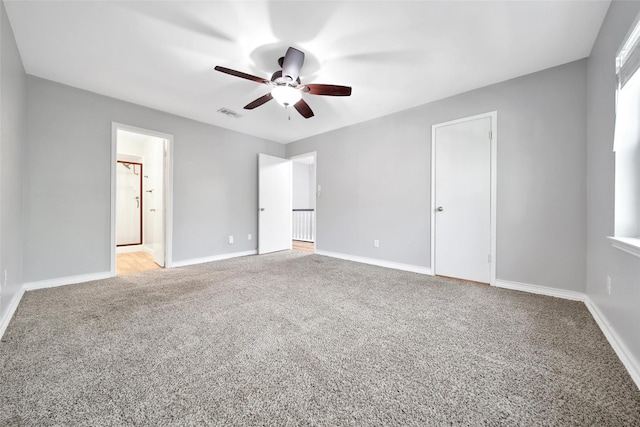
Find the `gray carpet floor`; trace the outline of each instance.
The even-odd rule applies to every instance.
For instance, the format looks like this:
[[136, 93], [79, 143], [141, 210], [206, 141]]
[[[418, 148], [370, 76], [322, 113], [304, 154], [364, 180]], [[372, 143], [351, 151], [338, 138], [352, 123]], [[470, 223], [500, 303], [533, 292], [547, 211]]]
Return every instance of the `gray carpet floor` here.
[[152, 425], [397, 425], [640, 426], [640, 393], [582, 303], [287, 251], [120, 277], [26, 293], [0, 344], [0, 425], [78, 425], [91, 426]]

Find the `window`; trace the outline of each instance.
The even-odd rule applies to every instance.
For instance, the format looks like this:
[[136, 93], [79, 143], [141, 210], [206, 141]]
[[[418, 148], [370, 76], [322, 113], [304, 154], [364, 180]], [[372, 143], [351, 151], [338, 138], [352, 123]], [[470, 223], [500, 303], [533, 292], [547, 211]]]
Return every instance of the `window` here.
[[617, 79], [616, 102], [616, 114], [614, 144], [615, 160], [615, 239], [636, 247], [640, 250], [640, 71], [640, 23], [637, 18], [633, 29], [623, 44], [616, 58], [616, 73]]

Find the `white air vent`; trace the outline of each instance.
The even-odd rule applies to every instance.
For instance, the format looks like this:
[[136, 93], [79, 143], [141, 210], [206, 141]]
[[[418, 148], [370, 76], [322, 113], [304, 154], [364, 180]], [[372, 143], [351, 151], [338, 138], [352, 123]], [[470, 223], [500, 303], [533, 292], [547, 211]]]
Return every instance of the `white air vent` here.
[[225, 115], [229, 117], [238, 118], [242, 116], [240, 115], [232, 110], [231, 110], [227, 108], [222, 108], [218, 110], [216, 110], [220, 113]]

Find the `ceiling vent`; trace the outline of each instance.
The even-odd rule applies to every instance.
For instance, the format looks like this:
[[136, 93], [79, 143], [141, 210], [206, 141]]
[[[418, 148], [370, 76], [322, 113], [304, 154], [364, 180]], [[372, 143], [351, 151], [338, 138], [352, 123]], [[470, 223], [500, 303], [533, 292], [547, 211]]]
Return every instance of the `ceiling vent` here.
[[234, 111], [227, 108], [222, 108], [218, 110], [216, 110], [220, 113], [225, 115], [229, 117], [238, 118], [242, 116], [240, 115]]

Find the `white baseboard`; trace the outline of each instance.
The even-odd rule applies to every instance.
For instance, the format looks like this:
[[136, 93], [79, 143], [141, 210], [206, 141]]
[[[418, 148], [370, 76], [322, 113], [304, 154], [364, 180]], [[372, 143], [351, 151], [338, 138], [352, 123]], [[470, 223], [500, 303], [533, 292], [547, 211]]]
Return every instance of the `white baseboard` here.
[[245, 256], [256, 255], [258, 250], [253, 250], [239, 252], [223, 254], [200, 258], [192, 259], [177, 261], [173, 261], [171, 265], [172, 268], [181, 267], [209, 262], [222, 260], [239, 257]]
[[23, 296], [25, 292], [24, 287], [21, 287], [12, 300], [9, 306], [7, 311], [0, 320], [0, 338], [2, 338]]
[[382, 260], [352, 255], [322, 250], [316, 250], [314, 254], [351, 261], [372, 265], [389, 268], [406, 271], [429, 275], [432, 275], [432, 269], [425, 267], [412, 265]]
[[[583, 301], [594, 319], [610, 344], [636, 384], [640, 389], [640, 364], [635, 358], [615, 332], [606, 318], [588, 296], [583, 293], [542, 286], [502, 280], [497, 280], [494, 286], [498, 287], [577, 301]], [[25, 283], [14, 297], [7, 311], [0, 320], [0, 338], [3, 336], [26, 290], [27, 291], [79, 283], [112, 277], [110, 272], [89, 274]], [[373, 265], [418, 273], [432, 275], [431, 269], [429, 268], [362, 257], [328, 251], [316, 250], [315, 254], [341, 259]], [[179, 261], [173, 263], [173, 267], [179, 267], [232, 258], [257, 254], [257, 250], [252, 250], [241, 252], [231, 253], [202, 258]]]
[[584, 293], [542, 286], [509, 281], [501, 280], [496, 280], [494, 286], [496, 287], [527, 292], [537, 294], [555, 297], [575, 301], [585, 301], [586, 296]]
[[584, 301], [587, 308], [621, 361], [629, 373], [638, 388], [640, 389], [640, 362], [635, 359], [624, 343], [613, 329], [606, 318], [599, 309], [587, 295]]
[[32, 282], [28, 282], [23, 285], [24, 290], [28, 291], [47, 288], [81, 283], [90, 281], [106, 279], [107, 278], [112, 277], [111, 272], [105, 272], [81, 275], [58, 278]]
[[117, 246], [116, 249], [116, 253], [127, 253], [143, 251], [145, 246], [141, 245], [129, 245], [127, 246]]
[[635, 359], [619, 337], [605, 317], [587, 295], [583, 293], [535, 285], [499, 280], [497, 280], [495, 286], [503, 288], [550, 296], [565, 299], [583, 302], [598, 325], [604, 335], [622, 363], [629, 373], [636, 385], [640, 390], [640, 363]]

